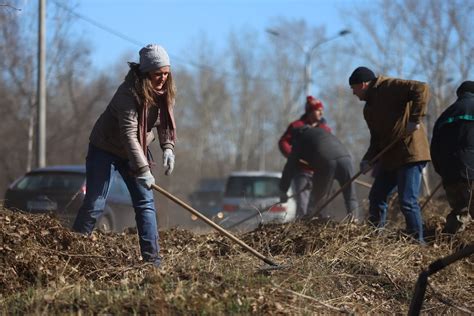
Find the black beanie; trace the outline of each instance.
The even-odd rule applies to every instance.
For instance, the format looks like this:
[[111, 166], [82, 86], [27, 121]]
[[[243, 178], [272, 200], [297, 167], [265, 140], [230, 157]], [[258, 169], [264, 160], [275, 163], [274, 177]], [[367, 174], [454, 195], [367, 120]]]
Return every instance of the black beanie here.
[[376, 78], [375, 73], [374, 75], [373, 71], [366, 67], [357, 67], [353, 72], [349, 78], [349, 83], [350, 85], [362, 83], [371, 81]]
[[457, 96], [460, 97], [463, 93], [467, 92], [474, 93], [474, 81], [464, 81], [458, 88], [456, 92]]

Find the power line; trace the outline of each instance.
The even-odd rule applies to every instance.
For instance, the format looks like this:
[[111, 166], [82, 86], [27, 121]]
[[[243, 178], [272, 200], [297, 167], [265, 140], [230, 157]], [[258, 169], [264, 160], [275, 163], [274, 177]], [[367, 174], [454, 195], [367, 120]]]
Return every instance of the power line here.
[[[133, 44], [139, 47], [145, 46], [146, 44], [139, 41], [109, 27], [86, 16], [77, 12], [71, 8], [63, 4], [58, 2], [57, 0], [52, 0], [56, 5], [66, 11], [78, 18], [87, 22], [94, 26], [123, 40]], [[177, 61], [197, 68], [210, 71], [216, 74], [221, 75], [227, 77], [235, 77], [235, 74], [230, 73], [225, 71], [218, 71], [213, 68], [209, 66], [187, 61], [179, 57], [173, 56], [172, 58]], [[276, 81], [272, 78], [258, 77], [248, 76], [247, 79], [257, 81]], [[296, 81], [294, 80], [288, 80], [293, 84], [302, 84], [301, 80]]]
[[142, 43], [117, 31], [88, 17], [83, 15], [64, 5], [55, 0], [53, 2], [59, 7], [80, 19], [81, 19], [104, 31], [112, 34], [126, 41], [141, 47], [145, 46], [146, 45]]
[[5, 7], [16, 10], [17, 11], [22, 11], [22, 9], [17, 8], [9, 4], [0, 4], [0, 7]]

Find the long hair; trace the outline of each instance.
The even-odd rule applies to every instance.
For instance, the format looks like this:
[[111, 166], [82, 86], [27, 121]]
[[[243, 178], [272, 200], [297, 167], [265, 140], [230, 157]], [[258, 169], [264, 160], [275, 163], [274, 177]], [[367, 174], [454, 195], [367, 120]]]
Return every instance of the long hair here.
[[[126, 74], [125, 80], [134, 87], [134, 92], [139, 100], [140, 106], [148, 107], [155, 103], [155, 99], [156, 93], [152, 86], [151, 81], [148, 76], [148, 72], [144, 74], [139, 71], [139, 63], [129, 62], [130, 71]], [[176, 89], [173, 78], [171, 71], [165, 83], [163, 88], [166, 99], [167, 106], [171, 107], [175, 105]]]
[[[141, 82], [140, 89], [140, 93], [143, 99], [143, 105], [148, 107], [155, 102], [156, 91], [152, 87], [151, 81], [148, 76], [148, 73], [140, 75], [140, 84]], [[174, 106], [175, 103], [176, 89], [173, 78], [172, 73], [170, 72], [165, 83], [163, 88], [166, 98], [167, 106]]]

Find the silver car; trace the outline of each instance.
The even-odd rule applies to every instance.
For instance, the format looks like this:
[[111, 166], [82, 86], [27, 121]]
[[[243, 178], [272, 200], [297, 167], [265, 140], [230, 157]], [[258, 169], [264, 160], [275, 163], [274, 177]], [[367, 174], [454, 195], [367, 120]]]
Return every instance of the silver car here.
[[[237, 226], [246, 227], [260, 224], [275, 223], [284, 223], [294, 221], [296, 213], [296, 204], [295, 200], [291, 198], [285, 203], [279, 204], [279, 197], [280, 195], [279, 184], [282, 174], [279, 172], [255, 171], [242, 171], [231, 173], [228, 177], [222, 203], [222, 211], [223, 219], [219, 222], [223, 227], [232, 228]], [[290, 197], [293, 193], [292, 187], [287, 193]]]

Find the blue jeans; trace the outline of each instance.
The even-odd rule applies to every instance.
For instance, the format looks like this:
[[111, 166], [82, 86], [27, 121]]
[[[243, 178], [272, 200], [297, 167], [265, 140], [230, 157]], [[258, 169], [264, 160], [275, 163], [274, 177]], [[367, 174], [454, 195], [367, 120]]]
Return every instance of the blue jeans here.
[[401, 210], [405, 218], [407, 232], [411, 234], [421, 242], [423, 242], [423, 226], [421, 212], [418, 200], [423, 169], [427, 162], [418, 162], [404, 165], [396, 169], [388, 171], [381, 168], [378, 170], [369, 195], [370, 204], [369, 209], [369, 221], [378, 227], [382, 227], [386, 225], [387, 209], [387, 200], [389, 195], [398, 187], [399, 201]]
[[111, 175], [113, 171], [112, 166], [120, 173], [126, 184], [131, 196], [132, 202], [134, 208], [140, 246], [141, 254], [144, 260], [152, 263], [156, 266], [160, 266], [159, 246], [158, 242], [159, 238], [153, 192], [145, 188], [139, 184], [128, 165], [128, 160], [119, 157], [115, 155], [100, 149], [90, 144], [86, 160], [86, 194], [73, 225], [73, 230], [80, 233], [89, 235], [93, 230], [97, 220], [102, 214], [104, 210], [107, 197], [111, 183]]

